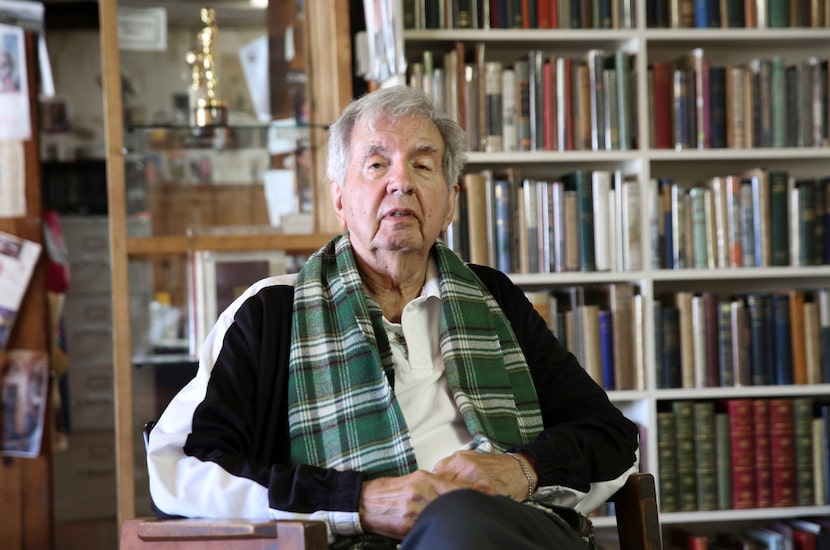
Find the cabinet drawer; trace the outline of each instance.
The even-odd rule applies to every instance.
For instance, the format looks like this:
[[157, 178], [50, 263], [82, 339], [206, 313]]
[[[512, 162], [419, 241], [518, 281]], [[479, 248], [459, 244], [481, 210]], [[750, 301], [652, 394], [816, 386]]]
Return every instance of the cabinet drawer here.
[[61, 224], [70, 262], [89, 262], [102, 260], [107, 261], [109, 257], [109, 223], [106, 217], [95, 216], [97, 217], [66, 217], [61, 219]]
[[65, 326], [69, 328], [78, 327], [89, 329], [103, 329], [111, 332], [112, 326], [111, 298], [109, 293], [95, 293], [81, 294], [69, 293], [64, 306]]
[[67, 373], [68, 378], [70, 409], [70, 419], [72, 430], [106, 430], [114, 427], [114, 409], [113, 374], [111, 366], [89, 367], [79, 367], [73, 364]]
[[72, 262], [70, 265], [70, 274], [69, 293], [86, 292], [109, 292], [111, 288], [111, 267], [108, 259], [104, 258], [94, 261]]
[[112, 329], [101, 327], [88, 328], [74, 324], [67, 323], [65, 329], [67, 354], [72, 364], [81, 363], [102, 363], [111, 362], [113, 354], [112, 347]]
[[53, 457], [53, 468], [54, 508], [56, 521], [112, 517], [116, 515], [116, 489], [114, 435], [112, 431], [97, 431], [95, 432], [73, 432], [69, 439], [69, 446], [67, 450], [55, 453]]

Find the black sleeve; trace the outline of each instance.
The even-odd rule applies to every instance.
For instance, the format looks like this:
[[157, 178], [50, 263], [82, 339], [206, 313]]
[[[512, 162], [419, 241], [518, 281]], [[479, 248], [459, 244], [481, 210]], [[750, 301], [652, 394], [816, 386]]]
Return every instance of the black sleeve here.
[[534, 442], [516, 448], [533, 457], [541, 486], [562, 485], [584, 492], [588, 490], [591, 482], [614, 479], [629, 469], [635, 461], [638, 444], [638, 430], [636, 424], [624, 417], [619, 409], [610, 402], [604, 389], [594, 382], [572, 354], [561, 345], [529, 302], [523, 290], [515, 285], [506, 275], [487, 267], [471, 265], [472, 269], [492, 293], [510, 322], [528, 363], [538, 396], [545, 429]]
[[291, 466], [288, 425], [287, 394], [293, 288], [286, 286], [264, 288], [251, 297], [235, 312], [233, 321], [221, 337], [222, 344], [210, 374], [204, 399], [193, 412], [192, 431], [187, 438], [184, 450], [187, 455], [218, 464], [231, 475], [253, 480], [269, 489], [269, 505], [272, 509], [303, 513], [320, 510], [357, 512], [364, 474], [354, 471], [345, 472], [303, 465]]

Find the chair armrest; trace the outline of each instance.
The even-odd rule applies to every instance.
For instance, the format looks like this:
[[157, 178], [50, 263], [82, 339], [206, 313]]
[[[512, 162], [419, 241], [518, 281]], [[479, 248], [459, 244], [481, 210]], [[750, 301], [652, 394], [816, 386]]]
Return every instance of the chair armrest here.
[[227, 548], [230, 542], [234, 540], [234, 547], [255, 549], [262, 548], [273, 548], [276, 539], [281, 550], [327, 550], [327, 541], [325, 525], [318, 521], [297, 521], [293, 520], [257, 521], [238, 519], [162, 519], [140, 518], [125, 521], [122, 525], [121, 534], [121, 550], [129, 550], [143, 548], [186, 548], [185, 542], [192, 542], [194, 548]]
[[620, 550], [661, 550], [662, 542], [654, 479], [653, 475], [648, 473], [638, 473], [630, 475], [625, 484], [614, 496], [616, 520], [620, 545]]

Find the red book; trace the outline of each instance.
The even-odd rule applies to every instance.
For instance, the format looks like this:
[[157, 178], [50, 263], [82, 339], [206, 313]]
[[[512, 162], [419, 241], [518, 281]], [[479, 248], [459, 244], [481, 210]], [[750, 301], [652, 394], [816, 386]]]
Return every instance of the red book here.
[[769, 399], [769, 434], [772, 494], [772, 507], [794, 506], [797, 504], [795, 473], [794, 407], [792, 399], [788, 398]]
[[[557, 29], [560, 27], [559, 20], [559, 15], [558, 4], [559, 0], [548, 0], [549, 5], [550, 19], [550, 29]], [[561, 1], [567, 1], [563, 0]]]
[[537, 10], [537, 28], [542, 29], [547, 29], [551, 28], [550, 13], [550, 6], [551, 0], [537, 0], [536, 6]]
[[707, 550], [708, 546], [708, 538], [706, 535], [688, 530], [679, 528], [674, 528], [671, 532], [670, 536], [671, 546], [678, 549], [691, 550]]
[[792, 532], [793, 544], [794, 550], [817, 550], [817, 536], [815, 533], [804, 531], [794, 527]]
[[754, 452], [756, 461], [756, 506], [760, 508], [772, 506], [771, 463], [769, 431], [769, 400], [762, 398], [752, 399], [755, 430], [754, 440], [755, 444]]
[[670, 62], [652, 61], [648, 69], [651, 74], [651, 91], [653, 114], [653, 148], [673, 148], [672, 112], [673, 106], [673, 68]]
[[719, 402], [719, 408], [726, 411], [729, 419], [730, 447], [732, 462], [732, 508], [737, 509], [748, 509], [757, 507], [757, 490], [755, 470], [754, 437], [754, 420], [753, 399], [726, 399]]
[[551, 151], [556, 149], [556, 82], [555, 59], [551, 59], [549, 62], [545, 62], [542, 67], [543, 87], [543, 118], [544, 150]]

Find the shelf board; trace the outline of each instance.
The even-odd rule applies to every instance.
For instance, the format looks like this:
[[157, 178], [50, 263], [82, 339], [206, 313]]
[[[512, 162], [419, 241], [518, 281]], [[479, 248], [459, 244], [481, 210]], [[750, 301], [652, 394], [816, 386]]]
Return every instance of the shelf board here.
[[485, 165], [541, 164], [577, 162], [588, 162], [595, 164], [604, 162], [615, 163], [639, 160], [642, 156], [636, 149], [627, 151], [521, 151], [499, 152], [486, 152], [476, 151], [467, 153], [468, 159], [467, 165]]
[[659, 389], [654, 391], [653, 395], [656, 400], [720, 399], [735, 398], [770, 397], [784, 397], [830, 395], [830, 384], [807, 384], [805, 385], [780, 385], [746, 386], [713, 387], [695, 388]]
[[328, 241], [334, 235], [308, 234], [245, 234], [241, 235], [158, 236], [154, 237], [127, 238], [126, 243], [128, 256], [132, 259], [151, 257], [158, 255], [183, 254], [197, 250], [232, 251], [282, 250], [289, 254], [306, 254], [315, 251]]
[[802, 160], [809, 160], [813, 159], [826, 160], [830, 155], [830, 147], [803, 147], [799, 148], [785, 147], [783, 148], [746, 148], [738, 149], [728, 148], [706, 149], [685, 149], [681, 150], [661, 149], [648, 150], [643, 153], [647, 161], [659, 162], [717, 160], [735, 161]]
[[802, 44], [815, 46], [817, 41], [830, 41], [830, 28], [769, 28], [765, 29], [745, 28], [733, 28], [729, 29], [717, 28], [708, 29], [686, 28], [680, 29], [676, 28], [666, 29], [645, 29], [641, 35], [649, 42], [654, 42], [661, 47], [673, 44], [703, 43], [708, 44], [728, 44], [743, 43], [784, 42], [788, 45], [795, 45]]
[[506, 43], [537, 43], [541, 41], [548, 43], [577, 43], [582, 44], [586, 42], [599, 43], [617, 43], [626, 41], [639, 36], [639, 31], [635, 29], [418, 29], [404, 31], [404, 40], [408, 43], [458, 42], [456, 41], [469, 42]]
[[825, 505], [821, 506], [804, 506], [748, 509], [742, 510], [725, 510], [690, 512], [660, 512], [660, 524], [665, 525], [681, 525], [708, 522], [727, 522], [753, 520], [770, 520], [788, 518], [821, 516], [830, 514], [830, 506]]

